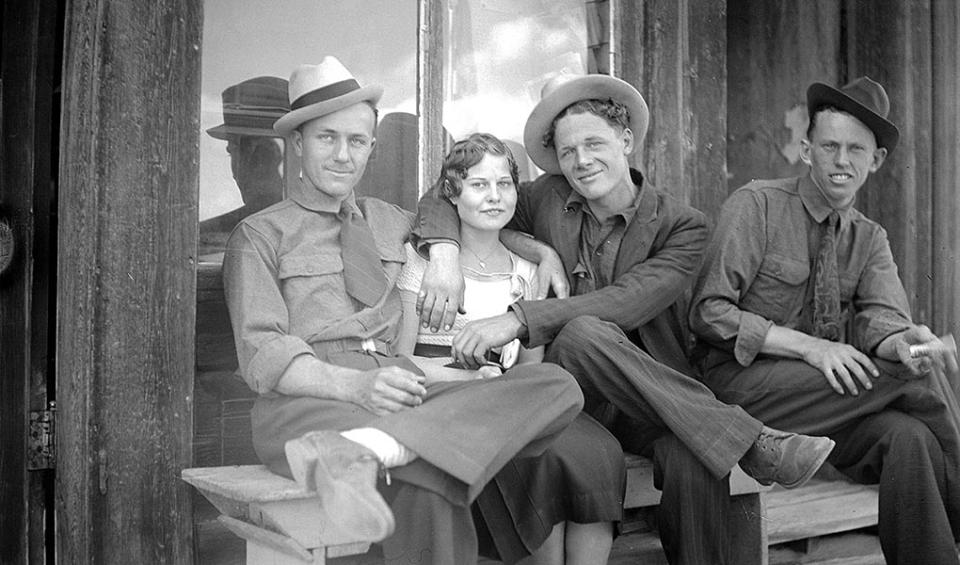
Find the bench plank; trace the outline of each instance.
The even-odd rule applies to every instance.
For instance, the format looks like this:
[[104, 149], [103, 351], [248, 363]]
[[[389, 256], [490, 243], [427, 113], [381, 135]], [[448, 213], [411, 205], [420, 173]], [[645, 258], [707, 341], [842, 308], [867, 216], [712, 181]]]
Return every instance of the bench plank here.
[[774, 544], [852, 530], [878, 524], [878, 488], [873, 485], [862, 485], [846, 481], [826, 481], [815, 478], [806, 485], [797, 489], [787, 490], [777, 487], [764, 494], [766, 513], [766, 527], [770, 545]]

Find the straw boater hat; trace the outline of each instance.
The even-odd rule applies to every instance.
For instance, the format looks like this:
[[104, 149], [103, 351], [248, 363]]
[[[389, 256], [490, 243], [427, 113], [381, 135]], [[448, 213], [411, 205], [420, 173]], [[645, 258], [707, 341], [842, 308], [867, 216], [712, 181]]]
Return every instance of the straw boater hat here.
[[808, 112], [811, 119], [816, 109], [824, 105], [833, 106], [852, 115], [862, 122], [874, 133], [878, 147], [885, 147], [890, 154], [896, 146], [899, 138], [898, 128], [886, 119], [890, 109], [889, 99], [883, 87], [865, 75], [838, 89], [822, 83], [814, 83], [807, 89], [807, 100]]
[[524, 131], [524, 145], [531, 159], [545, 172], [553, 174], [561, 174], [555, 148], [543, 146], [543, 138], [555, 117], [567, 107], [580, 100], [595, 99], [612, 99], [625, 105], [629, 109], [630, 128], [638, 145], [645, 135], [648, 126], [649, 116], [647, 105], [638, 91], [630, 84], [620, 79], [601, 74], [581, 75], [561, 74], [548, 81], [541, 90], [541, 100], [533, 109], [526, 123]]
[[274, 126], [275, 131], [281, 135], [285, 136], [307, 121], [332, 113], [358, 103], [367, 101], [376, 106], [383, 93], [383, 87], [374, 85], [362, 87], [337, 58], [327, 55], [318, 65], [302, 65], [295, 70], [291, 76], [289, 86], [290, 112], [279, 119]]
[[249, 79], [225, 89], [222, 94], [223, 124], [207, 130], [208, 134], [217, 139], [227, 140], [231, 134], [236, 135], [269, 136], [277, 137], [273, 127], [276, 120], [290, 110], [287, 97], [288, 81], [282, 78], [269, 76], [262, 76]]

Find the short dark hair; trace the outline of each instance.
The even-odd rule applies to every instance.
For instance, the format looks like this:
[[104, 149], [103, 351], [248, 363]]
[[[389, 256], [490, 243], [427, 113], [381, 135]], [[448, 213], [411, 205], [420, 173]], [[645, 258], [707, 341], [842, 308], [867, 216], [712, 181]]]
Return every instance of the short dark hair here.
[[542, 143], [545, 148], [555, 147], [555, 131], [557, 122], [562, 118], [570, 114], [589, 113], [596, 115], [605, 121], [612, 127], [621, 131], [630, 128], [630, 112], [626, 105], [609, 98], [607, 99], [590, 99], [580, 100], [571, 104], [562, 110], [553, 120], [543, 136]]
[[507, 158], [509, 172], [515, 186], [519, 186], [519, 169], [515, 157], [507, 145], [497, 137], [486, 133], [475, 133], [466, 138], [455, 143], [444, 160], [439, 177], [431, 189], [436, 195], [441, 196], [449, 200], [459, 195], [462, 190], [462, 180], [467, 177], [469, 169], [481, 162], [485, 155], [503, 156]]

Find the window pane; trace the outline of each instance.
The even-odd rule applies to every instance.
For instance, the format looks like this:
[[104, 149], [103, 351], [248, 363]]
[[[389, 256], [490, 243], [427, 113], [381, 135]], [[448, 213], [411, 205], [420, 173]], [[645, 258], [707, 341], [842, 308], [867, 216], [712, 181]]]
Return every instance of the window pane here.
[[[361, 2], [330, 0], [204, 0], [204, 13], [200, 153], [200, 237], [197, 288], [197, 340], [194, 397], [194, 467], [258, 463], [252, 448], [249, 412], [255, 396], [237, 375], [236, 351], [224, 297], [221, 270], [224, 245], [232, 227], [244, 216], [281, 199], [290, 183], [298, 181], [299, 163], [291, 144], [273, 135], [272, 124], [288, 104], [287, 79], [300, 64], [318, 64], [325, 55], [335, 55], [362, 84], [384, 85], [377, 144], [358, 192], [374, 193], [392, 202], [416, 206], [416, 82], [417, 0], [365, 0]], [[217, 511], [197, 496], [194, 517], [197, 535], [198, 563], [243, 563], [244, 543], [216, 521]]]
[[[444, 67], [444, 126], [455, 140], [478, 131], [490, 133], [510, 142], [515, 151], [522, 147], [523, 125], [540, 96], [540, 89], [547, 80], [559, 73], [585, 73], [587, 69], [587, 10], [585, 0], [532, 0], [525, 2], [510, 0], [447, 0]], [[526, 178], [535, 177], [532, 162], [525, 168], [521, 166], [521, 175]], [[518, 155], [521, 165], [527, 161]]]

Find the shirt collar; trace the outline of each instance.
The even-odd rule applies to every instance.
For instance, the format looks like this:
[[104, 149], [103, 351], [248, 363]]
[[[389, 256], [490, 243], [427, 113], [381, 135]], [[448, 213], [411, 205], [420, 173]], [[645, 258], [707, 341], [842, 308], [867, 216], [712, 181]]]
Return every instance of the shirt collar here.
[[[802, 202], [808, 213], [814, 220], [818, 224], [823, 222], [831, 212], [835, 210], [829, 203], [809, 175], [801, 176], [798, 182], [798, 192]], [[849, 205], [841, 209], [836, 209], [840, 219], [840, 229], [846, 228], [851, 221], [853, 206], [853, 202]]]
[[342, 206], [346, 206], [352, 210], [356, 210], [357, 208], [355, 192], [351, 192], [342, 203], [332, 198], [319, 190], [308, 185], [301, 178], [296, 181], [290, 189], [290, 199], [299, 205], [311, 211], [338, 214]]
[[[631, 168], [630, 173], [632, 182], [639, 188], [636, 198], [631, 205], [613, 216], [622, 216], [627, 226], [633, 221], [641, 207], [641, 203], [649, 191], [647, 190], [642, 173], [636, 170]], [[578, 208], [589, 212], [587, 205], [586, 199], [576, 191], [571, 189], [565, 201], [564, 209], [574, 209]], [[643, 219], [650, 219], [656, 211], [654, 206], [644, 207], [645, 214]]]

